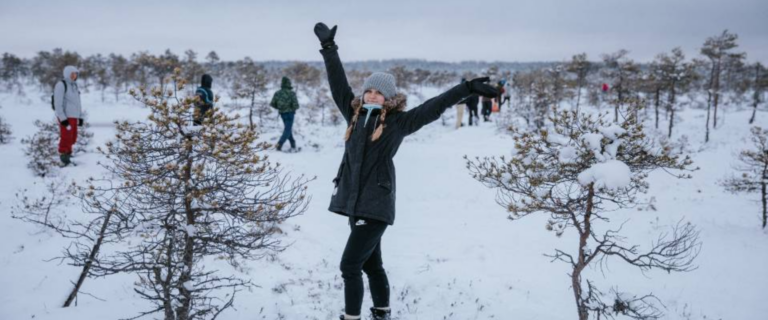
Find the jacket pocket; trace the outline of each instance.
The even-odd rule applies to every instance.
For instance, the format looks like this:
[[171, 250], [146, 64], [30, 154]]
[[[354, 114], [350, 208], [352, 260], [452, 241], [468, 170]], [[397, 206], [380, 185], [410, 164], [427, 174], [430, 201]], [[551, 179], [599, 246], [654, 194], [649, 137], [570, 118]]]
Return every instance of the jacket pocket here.
[[378, 186], [387, 190], [387, 193], [390, 193], [392, 190], [392, 181], [390, 177], [389, 178], [389, 173], [387, 168], [386, 165], [382, 165], [384, 166], [379, 166], [377, 169], [377, 184]]

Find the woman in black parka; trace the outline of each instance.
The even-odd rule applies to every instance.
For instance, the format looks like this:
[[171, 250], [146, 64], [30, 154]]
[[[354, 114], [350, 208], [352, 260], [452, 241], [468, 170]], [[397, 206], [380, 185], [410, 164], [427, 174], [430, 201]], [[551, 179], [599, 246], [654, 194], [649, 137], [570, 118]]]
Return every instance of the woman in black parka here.
[[367, 274], [374, 306], [371, 310], [373, 320], [389, 319], [389, 287], [381, 256], [381, 238], [387, 226], [393, 224], [395, 219], [395, 171], [393, 159], [405, 136], [438, 119], [446, 109], [472, 94], [493, 97], [498, 93], [495, 88], [486, 84], [487, 78], [476, 79], [462, 83], [410, 110], [405, 111], [406, 101], [405, 95], [397, 93], [394, 76], [386, 73], [374, 73], [364, 81], [362, 97], [356, 97], [349, 86], [334, 39], [337, 27], [330, 29], [323, 23], [317, 23], [314, 30], [322, 46], [321, 53], [323, 57], [333, 98], [348, 125], [345, 137], [345, 151], [334, 182], [335, 186], [329, 210], [348, 217], [351, 230], [342, 258], [340, 267], [345, 286], [345, 314], [340, 319], [360, 319], [363, 294], [362, 271]]

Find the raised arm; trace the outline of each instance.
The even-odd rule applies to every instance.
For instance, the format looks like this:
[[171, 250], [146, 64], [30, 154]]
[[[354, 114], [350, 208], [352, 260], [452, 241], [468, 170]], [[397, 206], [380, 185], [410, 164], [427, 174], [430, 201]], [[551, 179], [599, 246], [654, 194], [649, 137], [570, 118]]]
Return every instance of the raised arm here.
[[341, 61], [338, 54], [338, 48], [335, 43], [334, 39], [337, 28], [335, 25], [331, 30], [324, 23], [317, 23], [314, 30], [321, 43], [322, 49], [320, 52], [322, 55], [325, 63], [329, 84], [334, 101], [345, 119], [349, 122], [353, 113], [351, 102], [354, 98], [354, 94], [349, 84]]
[[486, 84], [489, 78], [479, 78], [457, 85], [440, 95], [428, 100], [419, 106], [406, 112], [397, 123], [406, 134], [411, 134], [417, 131], [422, 127], [440, 118], [441, 114], [448, 108], [472, 94], [477, 94], [485, 96], [495, 96], [497, 93], [496, 89]]

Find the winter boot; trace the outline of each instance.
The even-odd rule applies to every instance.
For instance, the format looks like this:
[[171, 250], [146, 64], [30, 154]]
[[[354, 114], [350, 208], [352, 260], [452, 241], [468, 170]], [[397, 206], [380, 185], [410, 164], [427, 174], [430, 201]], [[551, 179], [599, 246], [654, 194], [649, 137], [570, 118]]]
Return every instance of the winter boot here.
[[290, 153], [297, 153], [301, 151], [302, 150], [301, 147], [295, 148], [297, 147], [292, 147], [285, 152]]
[[68, 153], [61, 153], [60, 155], [60, 159], [62, 163], [63, 166], [68, 166], [71, 162], [70, 157], [71, 159], [71, 155]]
[[383, 310], [374, 308], [370, 308], [371, 314], [371, 320], [391, 320], [391, 310]]
[[277, 151], [281, 151], [282, 147], [282, 144], [279, 143], [275, 145]]

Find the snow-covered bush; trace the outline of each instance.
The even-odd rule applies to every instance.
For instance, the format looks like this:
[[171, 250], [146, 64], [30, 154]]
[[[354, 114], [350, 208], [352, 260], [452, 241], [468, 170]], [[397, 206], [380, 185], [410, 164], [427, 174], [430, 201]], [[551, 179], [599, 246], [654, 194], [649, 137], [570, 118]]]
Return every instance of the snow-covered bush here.
[[679, 178], [689, 177], [687, 170], [692, 163], [689, 157], [674, 155], [668, 147], [652, 140], [644, 134], [642, 125], [637, 122], [633, 112], [627, 112], [630, 116], [619, 124], [613, 124], [609, 112], [594, 116], [583, 114], [576, 121], [576, 114], [570, 111], [562, 111], [552, 118], [552, 127], [531, 133], [513, 132], [516, 141], [512, 157], [489, 158], [468, 160], [467, 165], [474, 178], [491, 188], [498, 189], [498, 202], [508, 209], [510, 221], [538, 212], [550, 215], [546, 228], [560, 236], [567, 230], [574, 229], [578, 235], [577, 253], [556, 249], [551, 258], [568, 263], [572, 268], [571, 281], [580, 320], [586, 320], [591, 314], [599, 318], [618, 313], [638, 318], [654, 318], [662, 314], [653, 303], [654, 296], [648, 295], [637, 298], [614, 291], [609, 298], [603, 294], [587, 279], [582, 279], [582, 271], [591, 264], [615, 257], [643, 270], [657, 268], [669, 271], [687, 271], [693, 268], [693, 261], [699, 251], [698, 233], [691, 224], [681, 223], [665, 236], [661, 236], [646, 252], [641, 252], [638, 246], [624, 243], [619, 229], [597, 232], [595, 224], [609, 221], [608, 213], [617, 209], [629, 208], [638, 205], [638, 194], [648, 190], [647, 175], [652, 170], [663, 169], [676, 171]]
[[10, 125], [5, 120], [3, 117], [0, 117], [0, 144], [5, 144], [9, 142], [12, 138], [12, 133]]
[[53, 172], [58, 169], [59, 161], [57, 147], [59, 139], [58, 127], [56, 123], [37, 120], [34, 124], [38, 129], [36, 133], [30, 137], [24, 138], [20, 141], [24, 146], [25, 155], [29, 158], [28, 168], [32, 170], [36, 176], [44, 177], [49, 175]]
[[[9, 142], [12, 138], [12, 133], [10, 125], [7, 122], [1, 115], [0, 118], [0, 144], [5, 144]], [[0, 108], [2, 108], [1, 105]]]
[[[94, 135], [90, 130], [91, 125], [88, 119], [88, 115], [85, 110], [82, 115], [84, 121], [84, 125], [77, 128], [78, 130], [77, 139], [73, 149], [74, 154], [79, 154], [87, 151], [87, 147], [89, 146]], [[56, 127], [57, 133], [58, 135], [58, 127]]]
[[[57, 169], [60, 163], [58, 149], [60, 130], [59, 126], [55, 121], [46, 122], [38, 120], [33, 125], [39, 129], [32, 137], [23, 138], [21, 142], [24, 146], [24, 151], [30, 160], [28, 167], [34, 172], [36, 176], [45, 177]], [[73, 153], [78, 154], [84, 152], [89, 144], [93, 136], [89, 129], [90, 125], [86, 119], [84, 126], [78, 127], [77, 141], [73, 147]]]

